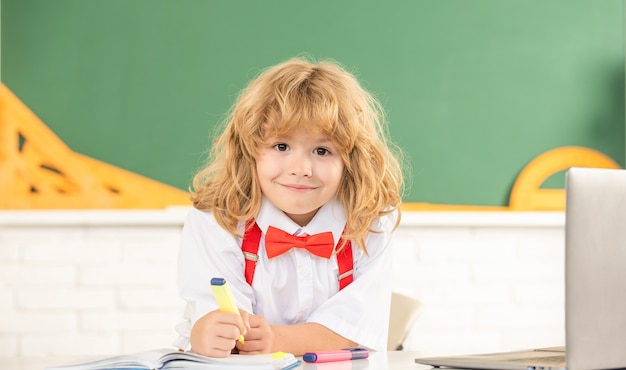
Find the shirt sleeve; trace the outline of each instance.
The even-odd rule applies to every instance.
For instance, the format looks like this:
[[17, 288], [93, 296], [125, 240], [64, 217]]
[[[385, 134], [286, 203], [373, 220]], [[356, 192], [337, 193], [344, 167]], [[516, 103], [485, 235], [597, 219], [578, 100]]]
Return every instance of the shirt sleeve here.
[[252, 313], [253, 299], [252, 288], [246, 283], [243, 271], [244, 256], [240, 246], [240, 240], [221, 228], [211, 213], [202, 211], [192, 208], [189, 213], [182, 229], [180, 244], [178, 266], [178, 276], [179, 294], [186, 303], [183, 320], [176, 328], [180, 336], [173, 344], [182, 349], [189, 349], [189, 336], [192, 327], [197, 320], [209, 312], [218, 308], [210, 287], [210, 280], [214, 277], [221, 277], [228, 281], [238, 307]]
[[370, 233], [366, 241], [369, 256], [362, 252], [358, 246], [353, 245], [354, 265], [354, 281], [329, 299], [312, 312], [307, 321], [321, 324], [338, 334], [357, 343], [362, 346], [378, 351], [386, 351], [388, 331], [391, 294], [391, 259], [390, 242], [397, 215], [396, 213], [378, 219], [372, 230], [381, 230], [381, 233]]

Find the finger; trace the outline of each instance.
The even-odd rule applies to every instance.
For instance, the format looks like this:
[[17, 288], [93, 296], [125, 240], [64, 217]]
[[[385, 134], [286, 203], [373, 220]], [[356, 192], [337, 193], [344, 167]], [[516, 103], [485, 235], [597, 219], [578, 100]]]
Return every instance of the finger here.
[[[241, 334], [241, 332], [238, 325], [228, 324], [221, 324], [216, 326], [213, 335], [220, 338], [230, 341], [234, 341], [238, 339]], [[230, 348], [234, 347], [232, 344]]]
[[230, 352], [234, 347], [235, 349], [235, 341], [236, 340], [222, 337], [217, 337], [212, 343], [211, 351], [212, 350], [213, 350], [226, 353], [230, 353]]
[[235, 344], [237, 349], [238, 349], [241, 354], [249, 354], [255, 352], [259, 352], [262, 348], [261, 344], [258, 340], [250, 341], [247, 338], [244, 344], [242, 344], [238, 342]]
[[245, 344], [236, 343], [238, 349], [241, 354], [251, 354], [268, 353], [269, 349], [263, 341], [259, 340], [252, 340], [250, 341], [246, 340]]
[[216, 320], [218, 324], [223, 325], [228, 325], [237, 327], [238, 331], [237, 338], [241, 335], [245, 335], [247, 328], [244, 324], [241, 316], [235, 313], [225, 312], [218, 312], [216, 316]]
[[243, 335], [247, 335], [246, 334], [251, 327], [250, 322], [250, 317], [255, 315], [253, 315], [244, 310], [240, 309], [240, 314], [242, 322], [243, 325], [242, 330]]
[[254, 315], [250, 316], [249, 321], [251, 328], [261, 328], [267, 325], [268, 325], [267, 322], [263, 316]]
[[248, 329], [248, 330], [245, 336], [245, 340], [248, 341], [248, 340], [252, 341], [261, 339], [263, 336], [263, 331], [253, 327], [253, 328]]
[[226, 324], [238, 326], [240, 325], [242, 320], [239, 314], [228, 312], [219, 312], [216, 316], [216, 321], [221, 324]]

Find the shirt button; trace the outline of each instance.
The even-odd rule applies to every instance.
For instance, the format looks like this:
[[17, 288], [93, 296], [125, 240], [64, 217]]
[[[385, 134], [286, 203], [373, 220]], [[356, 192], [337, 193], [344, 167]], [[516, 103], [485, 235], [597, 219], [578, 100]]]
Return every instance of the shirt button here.
[[308, 268], [301, 268], [299, 272], [300, 272], [300, 276], [305, 278], [309, 278], [311, 275], [311, 270]]

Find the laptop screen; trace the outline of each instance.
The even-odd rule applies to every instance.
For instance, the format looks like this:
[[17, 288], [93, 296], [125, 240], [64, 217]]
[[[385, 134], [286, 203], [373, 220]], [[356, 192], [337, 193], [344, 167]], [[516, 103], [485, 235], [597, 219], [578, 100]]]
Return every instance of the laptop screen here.
[[587, 168], [570, 168], [566, 175], [566, 296], [566, 333], [567, 363], [569, 369], [598, 368], [615, 368], [626, 367], [626, 170]]

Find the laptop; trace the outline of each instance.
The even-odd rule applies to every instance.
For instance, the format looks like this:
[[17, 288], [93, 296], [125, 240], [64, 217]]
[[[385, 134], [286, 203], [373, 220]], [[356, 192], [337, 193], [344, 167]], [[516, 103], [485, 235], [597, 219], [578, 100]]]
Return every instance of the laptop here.
[[565, 222], [565, 347], [543, 348], [512, 352], [415, 358], [416, 363], [438, 367], [477, 369], [531, 370], [566, 369], [570, 370], [626, 368], [626, 170], [573, 167], [567, 170], [565, 178], [566, 201]]

